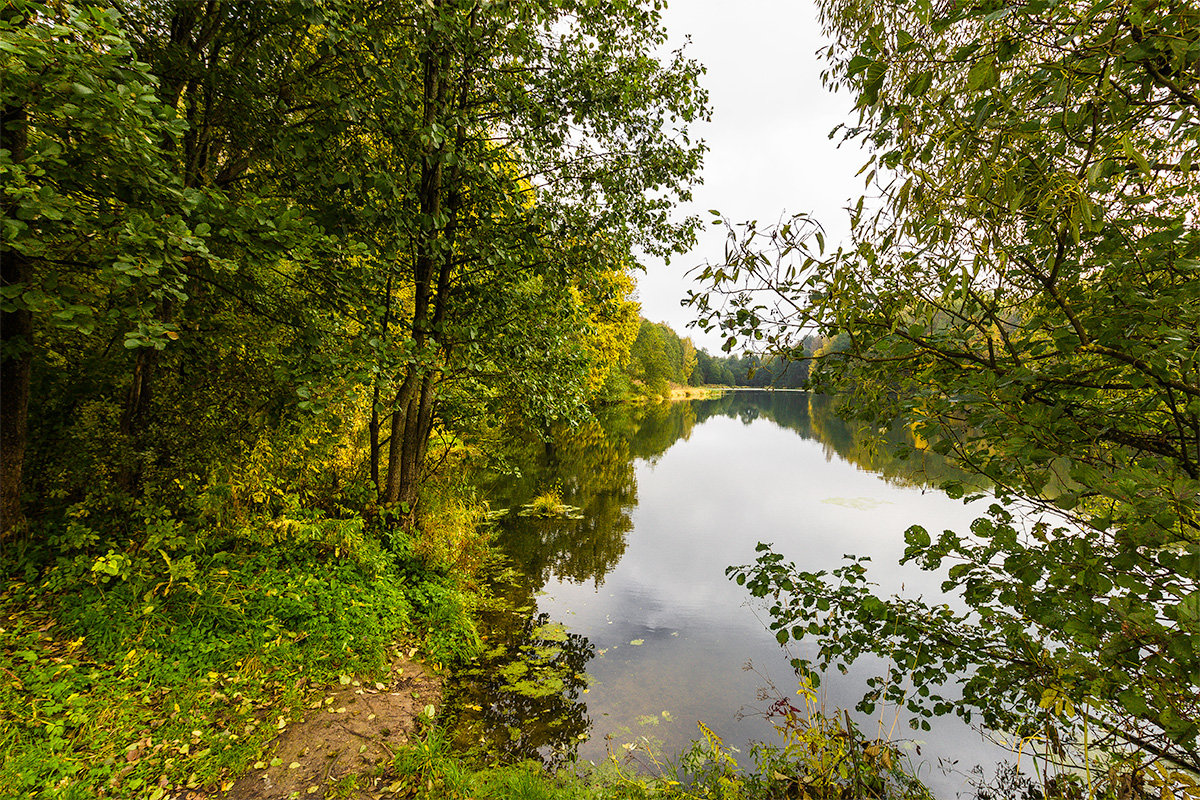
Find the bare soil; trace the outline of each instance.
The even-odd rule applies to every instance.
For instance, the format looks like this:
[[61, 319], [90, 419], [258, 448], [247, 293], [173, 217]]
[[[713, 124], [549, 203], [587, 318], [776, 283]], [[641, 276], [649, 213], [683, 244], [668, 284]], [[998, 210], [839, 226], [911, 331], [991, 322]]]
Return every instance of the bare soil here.
[[390, 797], [383, 774], [397, 751], [407, 743], [420, 717], [440, 707], [442, 682], [431, 670], [401, 654], [394, 655], [389, 676], [370, 682], [345, 677], [338, 683], [314, 694], [302, 718], [283, 729], [266, 755], [219, 797], [223, 800], [321, 800], [325, 798], [372, 799]]

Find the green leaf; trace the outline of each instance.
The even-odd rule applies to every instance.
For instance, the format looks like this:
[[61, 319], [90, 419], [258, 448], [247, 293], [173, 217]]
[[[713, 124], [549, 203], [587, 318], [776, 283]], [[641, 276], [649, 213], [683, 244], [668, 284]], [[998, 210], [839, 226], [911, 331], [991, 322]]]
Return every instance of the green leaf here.
[[1135, 163], [1141, 173], [1146, 177], [1151, 177], [1151, 169], [1149, 163], [1143, 154], [1134, 147], [1128, 135], [1121, 139], [1122, 146], [1125, 153], [1128, 158]]
[[975, 62], [968, 72], [966, 83], [967, 91], [979, 91], [994, 86], [998, 80], [998, 75], [994, 58], [986, 57]]

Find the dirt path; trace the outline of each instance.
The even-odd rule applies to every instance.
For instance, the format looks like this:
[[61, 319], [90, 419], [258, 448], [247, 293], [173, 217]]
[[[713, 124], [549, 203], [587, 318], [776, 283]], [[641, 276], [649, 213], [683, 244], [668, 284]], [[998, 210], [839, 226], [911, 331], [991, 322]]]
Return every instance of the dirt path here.
[[393, 657], [390, 676], [375, 683], [346, 678], [314, 696], [301, 719], [287, 727], [270, 747], [267, 755], [220, 796], [224, 800], [317, 800], [327, 798], [385, 798], [390, 796], [381, 774], [399, 748], [406, 744], [420, 716], [440, 708], [442, 680], [422, 665], [401, 654]]

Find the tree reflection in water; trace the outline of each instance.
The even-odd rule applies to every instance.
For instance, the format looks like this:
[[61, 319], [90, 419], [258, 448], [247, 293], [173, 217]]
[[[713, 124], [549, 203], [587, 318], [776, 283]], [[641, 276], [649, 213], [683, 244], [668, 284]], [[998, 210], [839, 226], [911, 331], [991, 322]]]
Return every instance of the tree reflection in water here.
[[498, 521], [497, 544], [512, 566], [493, 585], [500, 602], [483, 616], [489, 650], [476, 664], [459, 672], [450, 684], [446, 707], [457, 720], [455, 735], [460, 747], [483, 748], [491, 757], [509, 761], [537, 758], [553, 768], [572, 760], [591, 727], [585, 701], [587, 664], [596, 654], [592, 643], [537, 611], [536, 594], [553, 579], [600, 586], [624, 556], [638, 498], [635, 465], [639, 460], [654, 464], [675, 442], [688, 439], [696, 426], [715, 416], [731, 417], [747, 425], [762, 419], [822, 443], [828, 460], [838, 456], [901, 486], [923, 485], [959, 478], [938, 455], [921, 450], [907, 426], [882, 431], [838, 418], [828, 397], [788, 392], [736, 392], [710, 400], [602, 410], [595, 419], [574, 428], [553, 430], [547, 438], [511, 431], [503, 460], [511, 469], [477, 479], [495, 508], [517, 509], [546, 491], [557, 490], [565, 504], [579, 508], [579, 518], [537, 518], [510, 512]]
[[530, 583], [511, 571], [495, 580], [494, 588], [503, 600], [483, 614], [487, 649], [477, 662], [455, 674], [446, 702], [456, 743], [461, 749], [478, 750], [505, 763], [539, 759], [552, 770], [574, 760], [579, 743], [586, 738], [591, 725], [582, 697], [587, 687], [586, 665], [595, 655], [595, 649], [585, 636], [573, 633], [533, 609]]

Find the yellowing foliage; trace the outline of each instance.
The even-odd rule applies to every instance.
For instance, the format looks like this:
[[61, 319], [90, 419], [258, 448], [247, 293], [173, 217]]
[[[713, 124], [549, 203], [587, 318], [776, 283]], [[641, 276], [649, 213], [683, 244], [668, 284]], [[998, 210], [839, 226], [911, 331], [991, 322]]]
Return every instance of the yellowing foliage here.
[[612, 371], [626, 364], [633, 344], [638, 334], [640, 315], [640, 305], [634, 298], [637, 283], [623, 263], [600, 275], [588, 288], [573, 288], [572, 294], [581, 312], [587, 315], [588, 330], [582, 342], [590, 357], [591, 367], [586, 382], [587, 393], [593, 397], [601, 388]]

